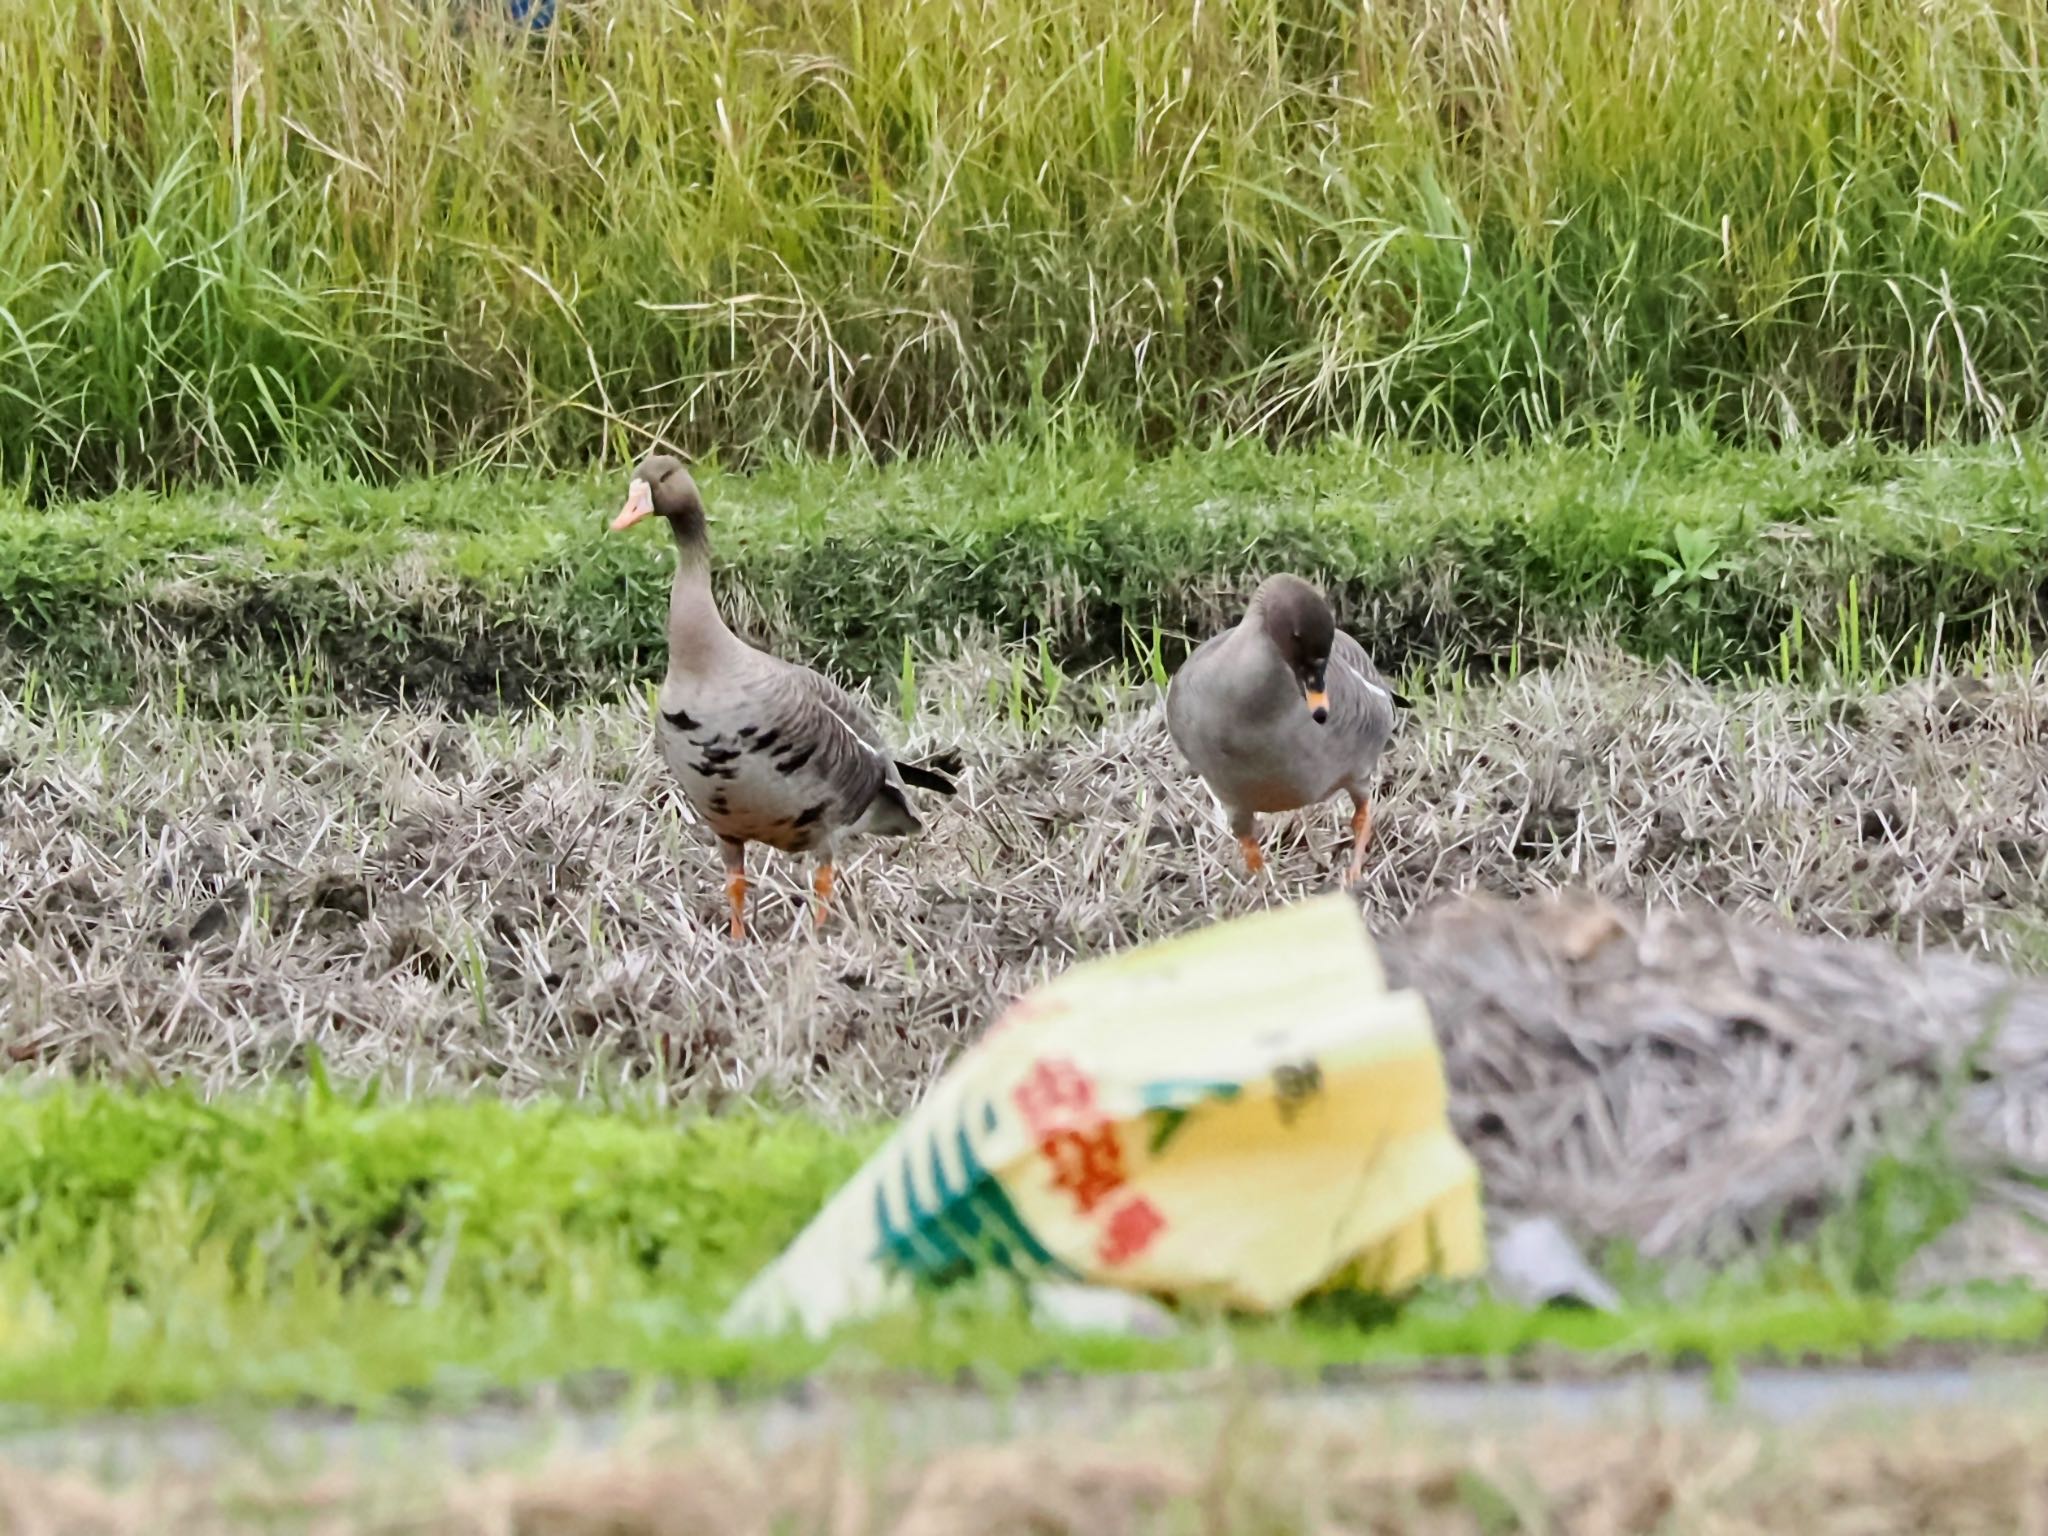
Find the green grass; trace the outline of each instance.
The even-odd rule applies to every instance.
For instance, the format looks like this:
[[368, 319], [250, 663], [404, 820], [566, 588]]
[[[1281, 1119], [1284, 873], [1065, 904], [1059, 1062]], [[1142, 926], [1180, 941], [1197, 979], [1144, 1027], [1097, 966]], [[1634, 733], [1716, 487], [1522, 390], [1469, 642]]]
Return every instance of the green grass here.
[[39, 494], [238, 477], [292, 463], [417, 473], [476, 458], [558, 466], [665, 436], [693, 450], [793, 446], [890, 450], [1090, 424], [1152, 446], [1215, 429], [1273, 440], [1335, 430], [1467, 442], [1603, 424], [1706, 427], [1776, 439], [1860, 429], [1908, 442], [2038, 423], [2048, 388], [2045, 18], [2028, 0], [1890, 0], [1818, 8], [1791, 0], [1555, 0], [1358, 7], [1308, 0], [947, 4], [745, 0], [709, 9], [642, 0], [575, 5], [545, 42], [489, 24], [490, 3], [237, 6], [198, 0], [18, 0], [0, 19], [0, 308], [0, 473]]
[[1616, 1268], [1634, 1304], [1621, 1316], [1523, 1312], [1459, 1288], [1427, 1293], [1398, 1308], [1324, 1301], [1295, 1319], [1236, 1325], [1198, 1319], [1179, 1340], [1059, 1339], [1032, 1330], [1016, 1304], [985, 1292], [941, 1295], [919, 1311], [868, 1324], [825, 1343], [723, 1341], [709, 1327], [736, 1289], [790, 1239], [881, 1135], [757, 1112], [680, 1119], [643, 1108], [443, 1102], [396, 1105], [329, 1091], [318, 1077], [305, 1094], [206, 1103], [175, 1089], [123, 1094], [78, 1086], [42, 1087], [0, 1101], [0, 1397], [25, 1415], [199, 1403], [456, 1403], [577, 1373], [605, 1370], [638, 1379], [770, 1384], [807, 1373], [973, 1372], [992, 1385], [1043, 1369], [1171, 1368], [1228, 1359], [1294, 1370], [1463, 1356], [1501, 1361], [1533, 1349], [1567, 1350], [1605, 1359], [1855, 1358], [1918, 1340], [2034, 1344], [2048, 1325], [2048, 1298], [2011, 1288], [1902, 1302], [1871, 1288], [1872, 1256], [1902, 1252], [1896, 1220], [1874, 1248], [1867, 1197], [1803, 1247], [1780, 1250], [1663, 1298], [1669, 1279], [1639, 1265]]
[[[881, 468], [814, 462], [705, 478], [727, 612], [777, 648], [892, 687], [905, 678], [905, 649], [943, 651], [961, 631], [1040, 640], [1046, 661], [1173, 664], [1186, 641], [1231, 620], [1260, 573], [1289, 568], [1329, 582], [1343, 619], [1388, 667], [1522, 662], [1588, 630], [1713, 673], [1886, 675], [1989, 645], [2026, 649], [2048, 636], [2039, 583], [2048, 563], [2048, 465], [2037, 446], [1893, 453], [1867, 448], [1750, 453], [1685, 438], [1479, 456], [1329, 446], [1296, 455], [1238, 446], [1141, 459], [1115, 447], [1003, 448]], [[52, 509], [0, 506], [0, 682], [99, 701], [170, 692], [195, 705], [315, 708], [320, 699], [568, 700], [658, 674], [671, 552], [658, 533], [607, 534], [623, 488], [618, 476], [553, 479], [457, 476], [381, 488], [295, 477], [250, 490], [119, 497]]]

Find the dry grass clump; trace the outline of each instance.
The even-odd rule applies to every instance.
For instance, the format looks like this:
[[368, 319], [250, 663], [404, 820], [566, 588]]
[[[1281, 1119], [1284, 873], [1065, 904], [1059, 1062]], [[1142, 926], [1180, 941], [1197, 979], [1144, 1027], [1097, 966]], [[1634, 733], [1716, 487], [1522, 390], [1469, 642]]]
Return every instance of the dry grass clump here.
[[2048, 1277], [2040, 1175], [2048, 1165], [2048, 985], [1947, 950], [1912, 958], [1888, 944], [1803, 934], [1727, 916], [1699, 904], [1641, 915], [1577, 893], [1514, 903], [1477, 898], [1433, 908], [1382, 941], [1391, 979], [1423, 990], [1444, 1043], [1456, 1122], [1486, 1169], [1488, 1202], [1498, 1209], [1566, 1212], [1584, 1233], [1627, 1240], [1650, 1258], [1701, 1254], [1717, 1259], [1809, 1232], [1820, 1217], [1863, 1191], [1858, 1282], [1890, 1293], [1897, 1285], [1998, 1276]]
[[[904, 739], [912, 753], [956, 745], [966, 756], [962, 793], [930, 809], [926, 839], [897, 851], [875, 845], [844, 871], [844, 921], [818, 938], [806, 924], [805, 870], [757, 850], [756, 941], [736, 948], [723, 937], [715, 854], [681, 818], [636, 706], [459, 722], [418, 714], [202, 726], [147, 707], [114, 715], [0, 716], [0, 1037], [13, 1061], [238, 1086], [291, 1071], [314, 1045], [340, 1073], [390, 1073], [415, 1090], [490, 1080], [515, 1093], [655, 1075], [674, 1091], [791, 1092], [835, 1108], [901, 1108], [1000, 1002], [1075, 959], [1333, 885], [1341, 866], [1339, 811], [1270, 821], [1271, 879], [1245, 881], [1200, 789], [1176, 764], [1148, 688], [1074, 682], [1053, 708], [1011, 718], [987, 702], [1006, 665], [981, 656], [934, 677]], [[1381, 930], [1457, 892], [1529, 893], [1576, 885], [1661, 905], [1699, 897], [1737, 913], [1787, 915], [1805, 931], [1939, 941], [2004, 959], [2039, 959], [2048, 923], [2048, 790], [2040, 770], [2048, 673], [1868, 695], [1717, 689], [1588, 653], [1507, 684], [1436, 698], [1404, 725], [1391, 751], [1364, 907]]]
[[1590, 1536], [1641, 1532], [1870, 1536], [1923, 1531], [2002, 1533], [2037, 1530], [2048, 1517], [2048, 1462], [2035, 1413], [1975, 1411], [1876, 1424], [1839, 1422], [1788, 1432], [1745, 1425], [1484, 1427], [1449, 1436], [1385, 1420], [1337, 1427], [1262, 1419], [1208, 1431], [1183, 1425], [1143, 1436], [1129, 1428], [1094, 1440], [1067, 1434], [881, 1455], [808, 1445], [776, 1455], [655, 1436], [627, 1450], [554, 1458], [537, 1467], [432, 1477], [422, 1465], [337, 1467], [309, 1477], [270, 1472], [162, 1472], [122, 1488], [94, 1478], [0, 1468], [0, 1516], [9, 1530], [43, 1536], [193, 1536], [287, 1529], [351, 1536], [431, 1530], [487, 1536], [799, 1536], [957, 1536], [1106, 1536], [1203, 1530], [1225, 1536], [1273, 1531], [1444, 1533], [1570, 1531]]

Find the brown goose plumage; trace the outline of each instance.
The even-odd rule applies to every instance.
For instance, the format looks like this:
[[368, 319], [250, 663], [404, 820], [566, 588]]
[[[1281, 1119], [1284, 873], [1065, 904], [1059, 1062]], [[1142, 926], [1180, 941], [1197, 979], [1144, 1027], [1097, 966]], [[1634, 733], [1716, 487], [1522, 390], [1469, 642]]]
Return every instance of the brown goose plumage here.
[[733, 938], [744, 937], [745, 845], [758, 841], [785, 853], [815, 855], [818, 922], [828, 916], [841, 841], [855, 835], [902, 836], [922, 829], [907, 796], [906, 783], [951, 795], [954, 785], [939, 773], [896, 762], [865, 710], [841, 688], [815, 671], [766, 655], [732, 633], [723, 622], [712, 593], [704, 511], [696, 485], [679, 460], [656, 454], [635, 469], [625, 506], [610, 526], [620, 531], [652, 514], [669, 522], [678, 554], [668, 622], [668, 667], [659, 695], [656, 727], [660, 748], [692, 808], [717, 834], [724, 860]]

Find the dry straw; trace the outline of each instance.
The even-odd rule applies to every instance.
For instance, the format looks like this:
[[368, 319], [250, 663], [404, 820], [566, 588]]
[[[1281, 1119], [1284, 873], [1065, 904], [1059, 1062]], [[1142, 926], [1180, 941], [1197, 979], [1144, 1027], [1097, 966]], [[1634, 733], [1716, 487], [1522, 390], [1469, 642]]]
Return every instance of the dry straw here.
[[[726, 941], [715, 854], [684, 821], [637, 708], [466, 720], [394, 713], [323, 723], [193, 724], [144, 708], [116, 715], [0, 716], [0, 1037], [16, 1062], [231, 1088], [294, 1077], [310, 1045], [342, 1076], [377, 1074], [416, 1092], [486, 1084], [514, 1096], [653, 1079], [677, 1095], [769, 1094], [836, 1114], [900, 1111], [1006, 999], [1074, 960], [1332, 885], [1342, 864], [1341, 811], [1271, 819], [1272, 878], [1246, 882], [1203, 794], [1174, 761], [1150, 689], [1078, 678], [1036, 718], [990, 709], [1011, 669], [988, 655], [928, 675], [905, 745], [964, 752], [963, 788], [916, 845], [872, 848], [843, 871], [844, 921], [821, 938], [809, 932], [802, 869], [760, 857], [756, 942]], [[2048, 871], [2048, 787], [2041, 774], [2048, 673], [1925, 683], [1882, 694], [1722, 687], [1588, 652], [1517, 680], [1426, 701], [1392, 746], [1364, 905], [1397, 970], [1430, 994], [1450, 1045], [1456, 1103], [1497, 1202], [1572, 1210], [1594, 1228], [1671, 1252], [1715, 1248], [1844, 1187], [1868, 1151], [1923, 1124], [1982, 1026], [2003, 1022], [1993, 1078], [1970, 1089], [1962, 1122], [1974, 1152], [2030, 1160], [2042, 1155], [2039, 991], [2002, 1013], [2003, 976], [1952, 951], [2039, 966]], [[1580, 919], [1415, 918], [1463, 892], [1533, 895], [1581, 886], [1617, 899], [1627, 937], [1579, 964]], [[1821, 936], [1899, 938], [1908, 956], [1791, 944], [1745, 925], [1751, 918]], [[1693, 902], [1728, 915], [1640, 920]]]

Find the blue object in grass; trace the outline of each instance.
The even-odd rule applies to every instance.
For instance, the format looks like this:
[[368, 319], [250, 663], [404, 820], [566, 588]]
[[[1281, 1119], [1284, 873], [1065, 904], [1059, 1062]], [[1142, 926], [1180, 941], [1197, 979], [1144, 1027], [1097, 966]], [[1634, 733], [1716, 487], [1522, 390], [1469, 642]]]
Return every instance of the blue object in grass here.
[[555, 19], [557, 0], [508, 0], [509, 14], [511, 20], [516, 23], [523, 23], [531, 30], [539, 31], [549, 28]]

